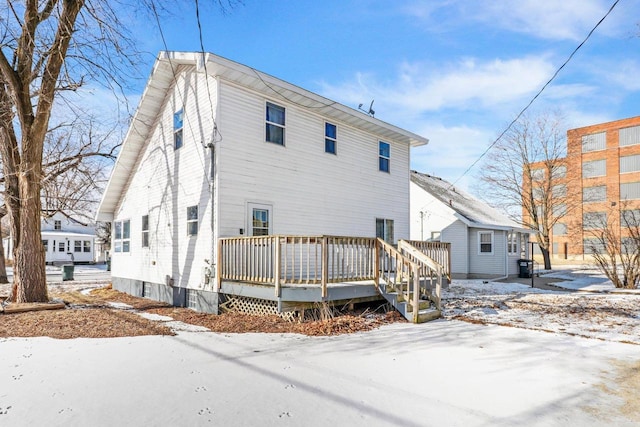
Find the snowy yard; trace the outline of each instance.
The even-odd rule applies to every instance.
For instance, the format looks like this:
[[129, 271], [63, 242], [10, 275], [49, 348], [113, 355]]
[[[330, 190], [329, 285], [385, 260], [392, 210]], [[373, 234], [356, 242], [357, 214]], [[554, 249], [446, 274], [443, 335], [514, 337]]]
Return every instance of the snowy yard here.
[[618, 294], [609, 282], [594, 271], [586, 271], [582, 269], [551, 273], [547, 276], [571, 280], [553, 283], [558, 287], [576, 290], [581, 292], [547, 291], [516, 283], [483, 282], [482, 280], [454, 280], [449, 289], [443, 291], [444, 318], [457, 319], [475, 323], [500, 325], [627, 343], [640, 344], [640, 291], [636, 290]]

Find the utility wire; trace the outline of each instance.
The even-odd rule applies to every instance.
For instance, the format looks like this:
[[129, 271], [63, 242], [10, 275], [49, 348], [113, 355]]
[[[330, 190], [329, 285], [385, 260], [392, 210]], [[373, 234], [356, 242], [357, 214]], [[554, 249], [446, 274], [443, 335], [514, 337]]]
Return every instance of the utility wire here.
[[529, 102], [518, 114], [501, 133], [485, 150], [451, 185], [452, 186], [461, 180], [502, 138], [520, 118], [529, 108], [533, 103], [551, 83], [556, 78], [560, 72], [571, 60], [578, 51], [586, 42], [600, 25], [605, 20], [618, 4], [620, 0], [615, 0], [612, 5], [606, 13], [591, 30], [584, 39], [573, 51], [561, 66], [556, 71], [552, 76], [535, 95]]

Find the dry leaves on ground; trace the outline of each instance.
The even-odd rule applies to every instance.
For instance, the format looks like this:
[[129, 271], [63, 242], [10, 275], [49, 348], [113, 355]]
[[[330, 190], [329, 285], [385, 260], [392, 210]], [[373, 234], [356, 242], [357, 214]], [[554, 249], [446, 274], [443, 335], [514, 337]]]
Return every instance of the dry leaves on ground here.
[[[172, 307], [164, 303], [143, 298], [134, 297], [106, 287], [87, 292], [56, 290], [49, 293], [51, 297], [65, 302], [67, 309], [9, 314], [0, 316], [0, 337], [25, 337], [46, 336], [54, 338], [95, 338], [152, 335], [174, 335], [173, 331], [160, 322], [145, 319], [135, 314], [136, 311], [164, 315], [185, 323], [204, 327], [214, 332], [231, 333], [296, 333], [314, 336], [334, 335], [372, 330], [384, 324], [405, 321], [397, 312], [373, 313], [365, 309], [335, 316], [325, 320], [298, 322], [289, 322], [278, 316], [257, 316], [235, 313], [227, 313], [219, 315], [199, 313], [189, 309]], [[130, 305], [132, 309], [117, 309], [110, 306], [110, 301]]]

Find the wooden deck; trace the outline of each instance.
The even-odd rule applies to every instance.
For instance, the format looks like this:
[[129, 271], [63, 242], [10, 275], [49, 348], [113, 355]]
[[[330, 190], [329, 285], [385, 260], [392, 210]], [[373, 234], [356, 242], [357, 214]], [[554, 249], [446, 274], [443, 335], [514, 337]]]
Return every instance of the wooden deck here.
[[[324, 302], [357, 302], [385, 298], [390, 301], [386, 294], [404, 294], [392, 300], [410, 307], [425, 305], [420, 301], [426, 297], [440, 307], [440, 289], [442, 276], [449, 276], [450, 250], [448, 243], [412, 242], [400, 241], [397, 248], [375, 238], [332, 236], [294, 236], [270, 235], [272, 236], [219, 238], [216, 291], [220, 293], [272, 301], [277, 301], [279, 309], [305, 304]], [[433, 285], [439, 279], [440, 286]]]

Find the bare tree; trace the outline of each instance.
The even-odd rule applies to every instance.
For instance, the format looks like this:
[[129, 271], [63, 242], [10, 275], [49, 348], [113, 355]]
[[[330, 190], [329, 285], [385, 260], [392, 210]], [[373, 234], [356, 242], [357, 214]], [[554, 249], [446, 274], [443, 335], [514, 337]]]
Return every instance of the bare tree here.
[[550, 236], [553, 226], [567, 214], [578, 202], [572, 195], [568, 194], [565, 179], [568, 165], [565, 161], [566, 151], [566, 132], [561, 114], [554, 112], [546, 112], [535, 115], [523, 115], [498, 142], [488, 154], [481, 173], [481, 188], [485, 198], [506, 212], [511, 218], [525, 226], [536, 231], [536, 239], [543, 256], [545, 269], [551, 269], [550, 250]]
[[637, 289], [640, 282], [640, 209], [626, 209], [624, 204], [619, 212], [611, 209], [605, 217], [599, 217], [597, 223], [584, 225], [589, 231], [590, 238], [585, 239], [585, 253], [591, 253], [597, 266], [612, 282], [616, 288]]

